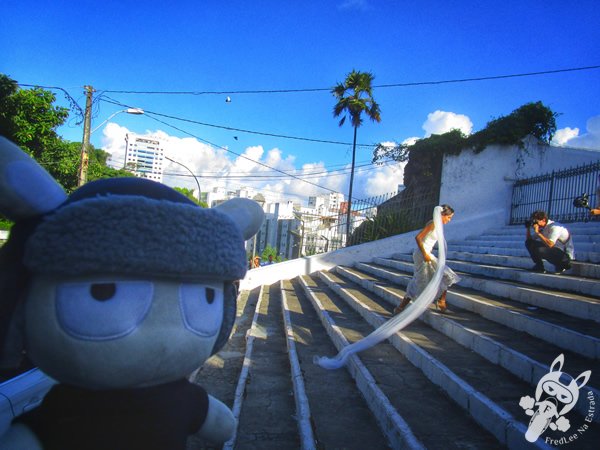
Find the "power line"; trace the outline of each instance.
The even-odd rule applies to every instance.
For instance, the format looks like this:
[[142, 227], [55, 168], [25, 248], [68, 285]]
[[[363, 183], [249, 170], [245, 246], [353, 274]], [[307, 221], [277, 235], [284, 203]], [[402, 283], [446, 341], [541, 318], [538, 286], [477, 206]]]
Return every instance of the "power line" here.
[[[151, 111], [144, 109], [145, 114], [152, 114], [156, 116], [163, 117], [193, 124], [244, 133], [295, 140], [319, 143], [340, 145], [351, 146], [352, 144], [348, 142], [333, 141], [285, 135], [242, 129], [219, 125], [211, 124], [190, 119], [187, 119], [174, 116]], [[111, 99], [107, 100], [103, 99], [104, 102], [123, 107], [131, 107]], [[366, 147], [371, 148], [375, 146], [375, 144], [357, 144], [357, 147]]]
[[[237, 174], [227, 173], [227, 174], [211, 172], [207, 174], [205, 171], [200, 173], [196, 173], [193, 175], [205, 179], [217, 179], [221, 178], [234, 179], [243, 179], [254, 180], [271, 181], [269, 180], [280, 181], [295, 177], [292, 175], [275, 175], [263, 174], [241, 173]], [[327, 178], [347, 175], [350, 169], [342, 169], [337, 171], [329, 172], [310, 173], [298, 175], [298, 177], [302, 176], [302, 179], [319, 178]], [[356, 173], [367, 173], [379, 169], [379, 167], [369, 167], [365, 166], [356, 167]], [[189, 177], [192, 175], [182, 172], [170, 172], [169, 175], [178, 176], [185, 176]]]
[[[296, 169], [293, 174], [307, 178], [317, 178], [322, 177], [326, 178], [330, 176], [346, 175], [351, 169], [344, 164], [344, 167], [337, 169], [330, 169], [324, 168], [324, 170], [306, 172]], [[286, 179], [290, 177], [289, 175], [254, 174], [246, 172], [228, 172], [226, 177], [231, 178], [282, 179]], [[204, 178], [219, 178], [223, 177], [223, 171], [203, 171], [194, 175]], [[356, 165], [357, 169], [365, 168], [359, 172], [362, 173], [378, 169], [379, 163], [376, 165], [370, 162]], [[110, 162], [116, 164], [124, 164], [125, 160], [121, 158], [115, 158], [111, 157]], [[392, 159], [385, 161], [380, 165], [385, 165], [389, 166], [388, 162], [397, 163]], [[331, 167], [335, 167], [339, 165], [329, 166]], [[288, 172], [290, 175], [292, 172]]]
[[153, 117], [153, 113], [149, 113], [145, 110], [145, 114], [152, 119], [156, 121], [195, 138], [212, 146], [226, 151], [231, 153], [241, 158], [245, 159], [254, 163], [272, 170], [289, 176], [290, 177], [324, 190], [334, 193], [338, 193], [338, 192], [326, 187], [317, 184], [294, 175], [289, 174], [284, 171], [277, 169], [259, 161], [254, 160], [243, 155], [233, 151], [225, 147], [215, 144], [189, 132], [182, 129], [157, 118]]
[[[82, 109], [77, 102], [68, 92], [65, 88], [53, 86], [44, 86], [28, 84], [17, 83], [18, 86], [24, 87], [28, 87], [44, 89], [57, 90], [62, 91], [70, 105], [70, 110], [75, 110], [77, 115], [81, 118], [81, 121], [83, 121], [84, 113]], [[82, 122], [77, 122], [78, 125]]]
[[[600, 65], [579, 67], [512, 74], [508, 74], [480, 77], [473, 77], [469, 78], [414, 82], [374, 85], [373, 88], [381, 88], [404, 87], [458, 83], [514, 78], [546, 75], [578, 71], [600, 69]], [[331, 91], [333, 87], [325, 88], [284, 89], [246, 90], [208, 91], [146, 91], [124, 90], [103, 90], [107, 93], [130, 94], [151, 94], [174, 95], [216, 95], [265, 94], [294, 93], [313, 92]]]

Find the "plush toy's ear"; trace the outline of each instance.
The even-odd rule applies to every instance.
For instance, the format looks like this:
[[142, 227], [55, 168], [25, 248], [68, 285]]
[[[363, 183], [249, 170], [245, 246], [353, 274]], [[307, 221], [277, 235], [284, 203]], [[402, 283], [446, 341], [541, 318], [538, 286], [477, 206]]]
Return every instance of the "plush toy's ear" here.
[[233, 198], [216, 206], [219, 211], [227, 215], [238, 225], [242, 232], [244, 239], [247, 240], [256, 234], [260, 228], [264, 219], [264, 212], [258, 203], [253, 200], [241, 198]]
[[23, 310], [19, 301], [27, 283], [28, 275], [22, 261], [24, 244], [42, 215], [55, 209], [66, 200], [67, 196], [61, 186], [38, 164], [15, 144], [0, 135], [0, 213], [15, 222], [8, 241], [0, 248], [0, 366], [14, 368], [21, 363], [23, 355]]
[[66, 194], [60, 185], [36, 162], [16, 145], [0, 135], [0, 213], [14, 221], [25, 219], [46, 213], [56, 208], [66, 200]]

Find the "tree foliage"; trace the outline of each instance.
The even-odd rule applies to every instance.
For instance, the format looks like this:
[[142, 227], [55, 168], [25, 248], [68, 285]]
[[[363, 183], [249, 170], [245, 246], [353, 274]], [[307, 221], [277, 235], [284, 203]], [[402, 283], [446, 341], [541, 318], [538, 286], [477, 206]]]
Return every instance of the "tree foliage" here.
[[16, 143], [36, 159], [41, 158], [44, 153], [55, 151], [62, 143], [55, 130], [66, 121], [69, 113], [68, 109], [54, 106], [55, 97], [52, 92], [39, 88], [25, 90], [19, 88], [16, 82], [4, 74], [0, 74], [0, 134]]
[[413, 145], [401, 144], [395, 147], [377, 146], [373, 155], [373, 162], [378, 162], [390, 158], [400, 162], [408, 162], [405, 168], [404, 175], [405, 184], [410, 192], [419, 188], [439, 186], [441, 175], [443, 156], [446, 154], [457, 155], [466, 149], [471, 149], [478, 154], [490, 145], [504, 145], [509, 146], [516, 145], [524, 149], [524, 141], [527, 136], [533, 136], [548, 145], [556, 131], [556, 120], [557, 114], [538, 101], [534, 103], [528, 103], [520, 107], [507, 116], [503, 116], [489, 122], [484, 129], [468, 136], [456, 129], [440, 135], [432, 135], [427, 138], [418, 140]]
[[180, 187], [174, 187], [173, 189], [177, 191], [190, 199], [200, 206], [207, 209], [208, 205], [204, 202], [200, 201], [194, 196], [194, 191], [195, 190], [186, 188]]
[[349, 115], [351, 123], [354, 128], [360, 127], [363, 122], [363, 114], [373, 121], [377, 122], [381, 122], [381, 113], [380, 108], [373, 98], [372, 84], [374, 77], [371, 73], [352, 70], [347, 76], [344, 83], [339, 83], [333, 88], [332, 93], [338, 101], [334, 107], [333, 113], [336, 118], [342, 116], [338, 125], [342, 127]]
[[277, 249], [272, 247], [268, 244], [263, 251], [261, 256], [261, 260], [264, 261], [268, 261], [268, 259], [270, 255], [273, 257], [273, 261], [277, 262], [281, 262], [281, 258], [277, 253]]
[[[0, 74], [0, 134], [17, 144], [47, 170], [66, 192], [70, 192], [77, 188], [78, 174], [82, 143], [65, 141], [56, 133], [56, 129], [64, 123], [68, 117], [70, 111], [66, 108], [58, 107], [54, 105], [56, 98], [52, 92], [40, 88], [26, 89], [20, 89], [15, 81], [4, 74]], [[111, 168], [107, 165], [108, 153], [90, 146], [88, 173], [88, 180], [92, 180], [113, 177], [133, 176], [129, 171]]]

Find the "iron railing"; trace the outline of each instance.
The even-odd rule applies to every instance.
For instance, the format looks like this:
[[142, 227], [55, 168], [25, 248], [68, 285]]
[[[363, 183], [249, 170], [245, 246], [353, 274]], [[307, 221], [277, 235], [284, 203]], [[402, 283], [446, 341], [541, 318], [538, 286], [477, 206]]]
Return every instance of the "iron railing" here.
[[514, 184], [512, 196], [510, 224], [524, 223], [530, 217], [531, 213], [537, 210], [544, 210], [554, 220], [567, 223], [590, 220], [589, 210], [582, 208], [574, 207], [573, 200], [577, 197], [585, 193], [589, 195], [589, 203], [593, 206], [598, 205], [600, 201], [597, 191], [600, 187], [600, 159], [599, 161], [581, 166], [553, 172], [527, 179], [519, 180]]
[[376, 240], [421, 228], [432, 216], [433, 209], [437, 204], [439, 194], [436, 189], [414, 193], [404, 191], [400, 193], [392, 193], [363, 200], [353, 200], [351, 216], [351, 236], [347, 242], [346, 237], [346, 213], [342, 210], [329, 214], [325, 212], [319, 215], [302, 214], [299, 228], [293, 232], [299, 239], [298, 245], [301, 249], [301, 255], [308, 256], [334, 250], [348, 246]]

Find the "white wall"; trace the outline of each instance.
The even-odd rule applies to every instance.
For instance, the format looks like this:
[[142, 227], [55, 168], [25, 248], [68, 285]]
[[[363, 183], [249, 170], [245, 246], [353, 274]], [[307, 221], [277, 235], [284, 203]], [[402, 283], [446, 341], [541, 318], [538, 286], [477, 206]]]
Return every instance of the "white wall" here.
[[[257, 268], [248, 271], [246, 276], [241, 283], [241, 289], [251, 289], [264, 284], [269, 285], [283, 279], [291, 279], [297, 276], [309, 274], [321, 270], [327, 270], [339, 265], [351, 266], [356, 262], [367, 262], [378, 256], [390, 256], [394, 253], [401, 252], [412, 252], [416, 244], [414, 238], [419, 230], [367, 243], [313, 256], [300, 258]], [[445, 229], [449, 228], [452, 224], [445, 227]]]
[[[491, 146], [477, 154], [470, 150], [463, 151], [457, 156], [445, 156], [443, 165], [440, 196], [440, 203], [448, 203], [455, 209], [456, 215], [452, 223], [456, 225], [447, 231], [447, 239], [455, 239], [479, 234], [488, 229], [508, 224], [510, 217], [512, 186], [517, 179], [527, 178], [547, 173], [553, 170], [561, 170], [600, 160], [600, 151], [541, 145], [530, 138], [526, 152], [517, 147]], [[522, 163], [519, 169], [518, 156], [522, 155]]]

